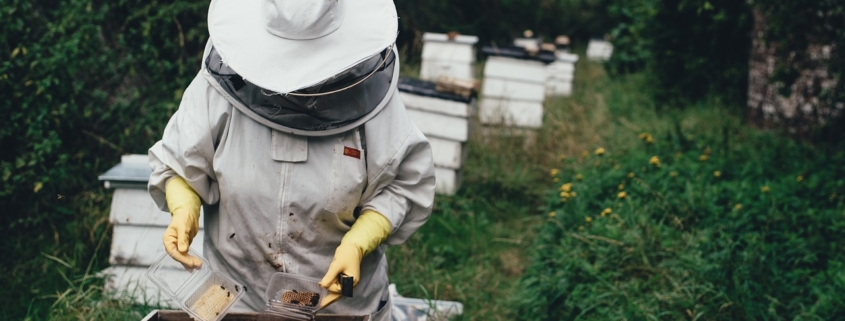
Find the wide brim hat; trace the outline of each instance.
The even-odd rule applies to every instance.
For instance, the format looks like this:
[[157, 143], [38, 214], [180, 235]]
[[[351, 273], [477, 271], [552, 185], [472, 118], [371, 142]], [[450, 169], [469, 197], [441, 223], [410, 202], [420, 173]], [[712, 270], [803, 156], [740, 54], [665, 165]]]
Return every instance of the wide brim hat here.
[[224, 62], [246, 80], [265, 89], [279, 93], [289, 93], [318, 84], [325, 80], [346, 70], [383, 51], [395, 42], [398, 30], [398, 18], [394, 4], [389, 0], [213, 0], [210, 5], [208, 17], [210, 40]]

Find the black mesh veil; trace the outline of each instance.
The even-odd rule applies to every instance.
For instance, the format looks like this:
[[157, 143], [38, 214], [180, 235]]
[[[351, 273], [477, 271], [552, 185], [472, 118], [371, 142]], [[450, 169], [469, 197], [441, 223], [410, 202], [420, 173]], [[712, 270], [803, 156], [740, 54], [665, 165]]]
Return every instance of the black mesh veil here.
[[318, 84], [295, 92], [301, 94], [325, 93], [344, 88], [359, 81], [363, 82], [350, 88], [326, 95], [307, 97], [276, 93], [262, 88], [249, 82], [224, 63], [216, 50], [212, 47], [205, 61], [207, 71], [231, 97], [259, 116], [279, 125], [303, 131], [321, 131], [339, 128], [352, 123], [373, 111], [388, 93], [394, 73], [395, 56], [390, 48], [377, 54], [353, 67]]

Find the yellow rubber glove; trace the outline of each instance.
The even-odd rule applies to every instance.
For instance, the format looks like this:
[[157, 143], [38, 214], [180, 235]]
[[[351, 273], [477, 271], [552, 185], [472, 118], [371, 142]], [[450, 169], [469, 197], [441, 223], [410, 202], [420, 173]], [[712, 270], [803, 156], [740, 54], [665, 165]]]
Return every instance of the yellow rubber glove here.
[[336, 249], [333, 260], [327, 272], [319, 284], [328, 290], [329, 294], [321, 300], [320, 310], [335, 302], [341, 298], [341, 287], [338, 279], [341, 274], [353, 277], [353, 287], [357, 285], [360, 279], [360, 265], [363, 257], [377, 248], [391, 233], [391, 223], [381, 214], [372, 210], [365, 210], [359, 217], [344, 236], [340, 244]]
[[164, 234], [163, 239], [165, 250], [173, 259], [179, 262], [188, 270], [200, 267], [202, 264], [201, 260], [188, 254], [189, 247], [193, 239], [198, 234], [200, 210], [201, 204], [200, 199], [196, 192], [187, 184], [183, 178], [177, 176], [168, 181], [165, 188], [165, 195], [167, 204], [172, 216], [171, 221]]

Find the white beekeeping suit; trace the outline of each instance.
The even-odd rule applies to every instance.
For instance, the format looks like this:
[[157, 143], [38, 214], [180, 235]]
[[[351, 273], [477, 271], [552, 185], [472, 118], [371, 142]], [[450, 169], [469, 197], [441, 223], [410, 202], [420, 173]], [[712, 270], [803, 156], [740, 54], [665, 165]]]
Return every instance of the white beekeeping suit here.
[[[265, 305], [264, 293], [271, 275], [279, 271], [321, 279], [332, 262], [334, 252], [361, 212], [371, 210], [384, 215], [391, 229], [383, 244], [400, 244], [428, 220], [434, 197], [434, 171], [429, 142], [409, 119], [396, 91], [398, 64], [392, 44], [396, 32], [395, 9], [391, 1], [369, 0], [357, 2], [317, 1], [316, 19], [328, 22], [303, 29], [303, 23], [279, 23], [278, 19], [293, 19], [275, 11], [314, 5], [308, 1], [214, 0], [208, 13], [211, 38], [205, 52], [202, 70], [185, 91], [179, 108], [169, 121], [162, 138], [148, 151], [153, 172], [149, 185], [150, 194], [162, 210], [168, 211], [167, 184], [173, 178], [182, 178], [202, 201], [205, 224], [204, 256], [213, 268], [241, 282], [249, 289], [235, 310], [260, 311]], [[389, 320], [390, 310], [386, 261], [382, 244], [360, 260], [360, 279], [353, 295], [328, 306], [321, 313], [370, 315], [372, 320]], [[266, 18], [242, 27], [244, 16], [264, 10]], [[304, 41], [288, 34], [306, 34]]]

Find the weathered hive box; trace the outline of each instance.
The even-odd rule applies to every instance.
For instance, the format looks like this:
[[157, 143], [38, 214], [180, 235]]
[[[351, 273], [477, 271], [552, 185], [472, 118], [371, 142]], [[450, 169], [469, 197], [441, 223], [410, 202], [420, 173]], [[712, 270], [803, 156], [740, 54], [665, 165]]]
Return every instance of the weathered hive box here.
[[405, 104], [409, 117], [428, 139], [431, 145], [435, 165], [436, 187], [436, 193], [449, 195], [454, 194], [460, 184], [460, 170], [466, 154], [466, 146], [470, 133], [470, 117], [472, 113], [474, 102], [473, 97], [465, 97], [436, 91], [433, 82], [400, 77], [398, 87], [400, 96]]
[[[109, 221], [113, 226], [113, 234], [109, 259], [110, 267], [101, 272], [106, 278], [105, 288], [108, 294], [123, 298], [131, 298], [140, 303], [155, 304], [170, 307], [178, 307], [178, 305], [161, 292], [145, 275], [147, 270], [164, 252], [162, 237], [166, 228], [170, 222], [170, 215], [160, 210], [147, 191], [147, 183], [151, 172], [147, 155], [126, 155], [121, 158], [121, 162], [97, 178], [104, 182], [105, 188], [115, 188], [110, 208]], [[198, 253], [202, 253], [202, 241], [194, 241], [190, 248]], [[200, 230], [194, 240], [203, 240], [203, 220], [200, 220]]]
[[448, 34], [424, 33], [423, 37], [422, 60], [420, 74], [420, 79], [434, 81], [440, 76], [449, 76], [462, 79], [470, 79], [474, 78], [473, 66], [475, 61], [475, 54], [473, 46], [478, 40], [477, 36], [463, 35], [455, 35], [452, 39]]
[[547, 64], [556, 60], [551, 52], [540, 52], [532, 56], [519, 47], [483, 47], [482, 52], [488, 56], [484, 70], [484, 76], [479, 107], [479, 119], [482, 124], [534, 129], [541, 127], [543, 115], [543, 103], [545, 96], [545, 85], [547, 78]]
[[586, 55], [588, 60], [597, 61], [605, 61], [609, 60], [612, 54], [613, 50], [613, 45], [609, 42], [603, 40], [597, 39], [591, 39], [588, 44]]
[[574, 78], [575, 64], [579, 59], [578, 55], [562, 51], [557, 51], [555, 54], [556, 60], [546, 67], [547, 76], [545, 92], [547, 96], [570, 96], [572, 93], [572, 85]]

